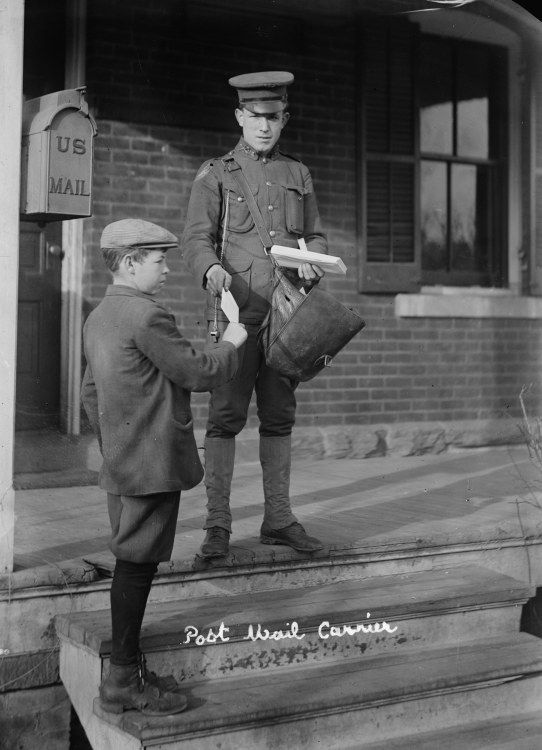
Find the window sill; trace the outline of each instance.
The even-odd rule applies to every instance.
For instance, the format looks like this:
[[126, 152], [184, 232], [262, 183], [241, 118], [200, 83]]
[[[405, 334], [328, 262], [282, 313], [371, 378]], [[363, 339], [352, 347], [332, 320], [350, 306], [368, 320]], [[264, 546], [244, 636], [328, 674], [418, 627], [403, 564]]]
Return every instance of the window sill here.
[[420, 294], [398, 294], [395, 298], [395, 317], [477, 318], [509, 318], [542, 319], [542, 297], [518, 296], [509, 290], [476, 287], [472, 288], [444, 287], [423, 287]]

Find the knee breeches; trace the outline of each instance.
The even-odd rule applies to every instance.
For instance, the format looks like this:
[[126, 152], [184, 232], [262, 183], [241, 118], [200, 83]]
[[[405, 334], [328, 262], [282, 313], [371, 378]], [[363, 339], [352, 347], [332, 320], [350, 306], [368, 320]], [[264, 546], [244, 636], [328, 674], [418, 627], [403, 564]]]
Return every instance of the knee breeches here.
[[295, 389], [298, 383], [280, 374], [268, 367], [257, 343], [257, 335], [260, 325], [247, 325], [248, 339], [239, 351], [239, 366], [235, 377], [228, 383], [214, 390], [211, 395], [207, 428], [207, 437], [231, 438], [238, 434], [246, 423], [248, 410], [253, 392], [256, 392], [258, 418], [260, 422], [259, 430], [261, 435], [267, 437], [285, 436], [291, 434], [295, 419], [296, 402]]

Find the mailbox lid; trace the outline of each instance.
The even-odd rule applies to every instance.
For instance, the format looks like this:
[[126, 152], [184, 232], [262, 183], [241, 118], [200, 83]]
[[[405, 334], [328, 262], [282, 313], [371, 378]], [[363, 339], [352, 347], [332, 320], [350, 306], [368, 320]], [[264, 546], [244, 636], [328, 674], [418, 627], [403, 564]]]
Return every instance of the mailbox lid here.
[[88, 104], [84, 97], [85, 87], [77, 89], [68, 89], [52, 93], [26, 101], [23, 108], [23, 117], [22, 132], [23, 136], [35, 134], [49, 129], [54, 118], [61, 110], [70, 109], [79, 111], [84, 117], [88, 118], [93, 130], [93, 135], [97, 135], [97, 129], [95, 121], [88, 111]]

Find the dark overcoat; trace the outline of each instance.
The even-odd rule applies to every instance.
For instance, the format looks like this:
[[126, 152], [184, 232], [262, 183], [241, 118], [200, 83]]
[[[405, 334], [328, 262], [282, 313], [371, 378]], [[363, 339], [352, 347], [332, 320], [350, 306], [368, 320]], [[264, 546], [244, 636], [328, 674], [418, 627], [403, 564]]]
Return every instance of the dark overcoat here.
[[134, 496], [189, 489], [201, 480], [203, 473], [194, 438], [190, 399], [190, 391], [207, 391], [225, 383], [234, 376], [237, 366], [237, 349], [229, 342], [222, 342], [197, 352], [178, 330], [173, 315], [153, 297], [126, 286], [110, 285], [99, 305], [91, 312], [84, 326], [84, 347], [87, 364], [82, 387], [82, 401], [92, 426], [98, 437], [103, 458], [99, 485], [109, 493]]

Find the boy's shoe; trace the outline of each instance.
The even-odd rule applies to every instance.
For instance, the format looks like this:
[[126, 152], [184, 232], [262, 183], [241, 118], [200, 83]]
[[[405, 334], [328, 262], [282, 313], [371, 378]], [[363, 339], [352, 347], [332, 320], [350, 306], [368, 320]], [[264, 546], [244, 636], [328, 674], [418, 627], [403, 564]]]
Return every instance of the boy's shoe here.
[[301, 523], [295, 522], [284, 528], [276, 530], [268, 530], [261, 529], [260, 542], [264, 544], [280, 544], [289, 546], [295, 550], [301, 552], [315, 552], [323, 549], [323, 545], [321, 541], [314, 537], [308, 536]]
[[205, 539], [201, 547], [200, 552], [201, 556], [207, 559], [227, 556], [229, 549], [229, 543], [230, 533], [223, 528], [214, 526], [208, 529], [206, 535]]
[[139, 664], [120, 666], [111, 664], [109, 674], [100, 687], [100, 705], [106, 711], [112, 713], [119, 714], [126, 710], [137, 710], [146, 715], [170, 715], [179, 713], [186, 709], [188, 701], [185, 696], [169, 689], [177, 685], [176, 681], [171, 678], [162, 678], [147, 670], [143, 659]]

